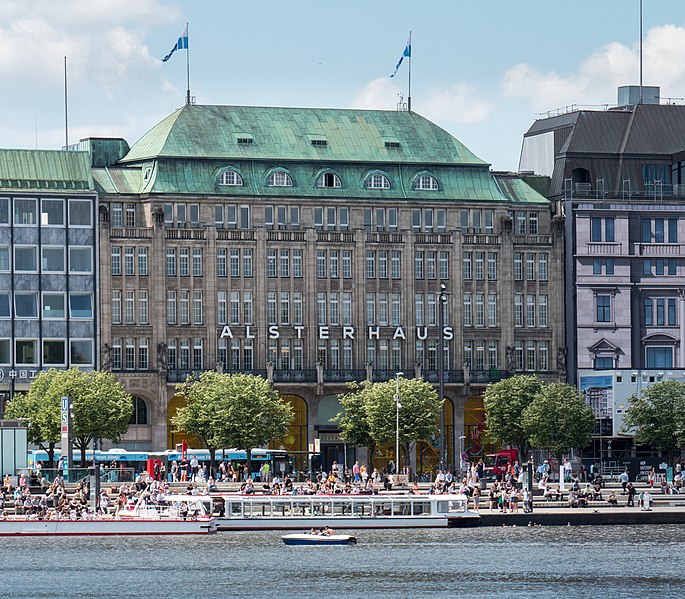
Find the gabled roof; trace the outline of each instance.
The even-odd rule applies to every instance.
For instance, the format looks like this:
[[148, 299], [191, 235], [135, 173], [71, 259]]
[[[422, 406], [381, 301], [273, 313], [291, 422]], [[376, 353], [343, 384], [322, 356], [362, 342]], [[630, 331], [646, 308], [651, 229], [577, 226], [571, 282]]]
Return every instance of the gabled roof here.
[[186, 105], [164, 119], [144, 135], [120, 162], [129, 163], [162, 158], [177, 158], [239, 160], [269, 160], [288, 161], [406, 163], [422, 163], [481, 166], [488, 164], [477, 157], [452, 135], [415, 112], [369, 110]]
[[76, 191], [93, 190], [94, 186], [90, 166], [90, 157], [88, 152], [56, 150], [0, 149], [0, 189], [19, 191]]

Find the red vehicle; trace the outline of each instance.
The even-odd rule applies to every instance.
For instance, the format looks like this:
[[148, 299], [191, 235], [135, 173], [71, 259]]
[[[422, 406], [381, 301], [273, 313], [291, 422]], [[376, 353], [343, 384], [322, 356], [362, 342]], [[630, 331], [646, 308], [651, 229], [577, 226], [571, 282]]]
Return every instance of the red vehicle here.
[[518, 460], [518, 449], [503, 449], [498, 452], [493, 454], [488, 454], [485, 456], [484, 469], [484, 478], [491, 480], [495, 479], [499, 480], [506, 474], [508, 467]]

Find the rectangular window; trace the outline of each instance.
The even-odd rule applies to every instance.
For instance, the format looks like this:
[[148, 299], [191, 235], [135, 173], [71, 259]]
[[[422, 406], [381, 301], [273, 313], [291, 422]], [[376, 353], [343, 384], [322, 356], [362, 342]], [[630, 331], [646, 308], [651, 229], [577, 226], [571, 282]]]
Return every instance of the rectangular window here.
[[427, 279], [435, 279], [437, 274], [436, 252], [425, 252], [425, 256], [426, 274]]
[[475, 255], [475, 280], [484, 280], [484, 268], [485, 254], [481, 252], [477, 252]]
[[463, 254], [462, 264], [463, 268], [462, 267], [463, 273], [463, 279], [468, 280], [472, 279], [472, 254], [467, 252]]
[[89, 200], [69, 200], [69, 226], [87, 227], [91, 226], [91, 216], [92, 202]]
[[111, 221], [112, 227], [123, 227], [123, 208], [121, 203], [111, 203]]
[[172, 290], [167, 290], [167, 297], [166, 318], [167, 324], [176, 324], [176, 292]]
[[267, 300], [266, 304], [267, 310], [267, 324], [272, 325], [276, 324], [276, 292], [270, 291], [267, 294]]
[[[42, 252], [42, 271], [46, 273], [65, 273], [64, 247], [49, 247], [43, 246], [41, 250]], [[112, 248], [112, 275], [121, 274], [121, 270], [120, 247]]]
[[436, 326], [437, 320], [436, 299], [436, 295], [429, 293], [426, 297], [427, 316], [427, 320], [426, 324], [429, 326]]
[[280, 277], [286, 278], [290, 276], [290, 261], [289, 250], [285, 249], [281, 249], [279, 252], [280, 272]]
[[424, 257], [423, 252], [416, 252], [414, 258], [414, 263], [415, 279], [420, 280], [424, 278]]
[[644, 275], [648, 275], [648, 276], [652, 274], [651, 269], [651, 259], [643, 259], [642, 264], [642, 274]]
[[424, 299], [423, 294], [417, 293], [415, 296], [415, 314], [416, 326], [424, 326]]
[[230, 265], [231, 277], [235, 278], [240, 276], [240, 250], [234, 248], [230, 250]]
[[652, 223], [651, 219], [643, 218], [641, 221], [641, 243], [652, 243], [652, 229], [651, 227]]
[[329, 299], [329, 309], [330, 317], [329, 321], [331, 325], [336, 326], [340, 324], [339, 313], [339, 304], [338, 293], [331, 291]]
[[342, 325], [350, 325], [352, 322], [352, 294], [348, 292], [344, 292], [342, 295]]
[[606, 258], [605, 261], [605, 274], [609, 275], [613, 275], [614, 273], [614, 259], [612, 258]]
[[673, 258], [669, 258], [671, 259], [668, 259], [668, 275], [671, 276], [676, 276], [677, 274], [677, 259]]
[[242, 249], [243, 267], [243, 277], [249, 278], [253, 277], [253, 249]]
[[203, 253], [202, 248], [193, 248], [193, 276], [198, 277], [203, 276]]
[[138, 340], [138, 366], [139, 370], [148, 370], [149, 366], [149, 359], [148, 338], [143, 338]]
[[594, 275], [598, 275], [602, 274], [602, 258], [594, 258], [593, 261], [593, 273]]
[[366, 298], [366, 321], [367, 325], [372, 325], [376, 324], [376, 308], [375, 293], [367, 293]]
[[293, 324], [297, 325], [301, 325], [303, 321], [303, 299], [302, 292], [297, 291], [293, 293]]
[[538, 261], [539, 281], [548, 281], [548, 254], [544, 253], [540, 253], [538, 256]]
[[253, 301], [252, 292], [246, 291], [243, 294], [243, 315], [244, 325], [253, 324]]
[[667, 319], [668, 326], [676, 326], [676, 298], [669, 298], [667, 301]]
[[528, 220], [529, 232], [530, 235], [538, 235], [538, 212], [530, 212], [528, 216]]
[[225, 325], [227, 321], [227, 296], [226, 291], [217, 291], [217, 323], [220, 325]]
[[591, 242], [598, 242], [602, 241], [601, 220], [603, 220], [599, 217], [591, 217]]
[[62, 226], [64, 223], [64, 201], [60, 199], [43, 199], [41, 202], [41, 226], [45, 227], [52, 226]]
[[596, 295], [596, 322], [611, 322], [611, 297], [608, 295]]
[[498, 369], [498, 348], [497, 341], [488, 341], [488, 367], [490, 370], [494, 370]]
[[475, 327], [484, 327], [484, 295], [478, 292], [475, 296]]
[[240, 294], [236, 291], [232, 291], [230, 297], [230, 320], [231, 324], [240, 324]]
[[488, 296], [488, 327], [497, 327], [497, 298], [496, 294], [490, 293]]
[[[43, 299], [42, 314], [44, 319], [65, 319], [65, 293], [43, 293]], [[114, 314], [112, 319], [114, 323]]]
[[112, 313], [111, 317], [112, 321], [112, 324], [121, 324], [122, 320], [122, 307], [121, 302], [122, 298], [121, 294], [121, 290], [112, 290]]
[[17, 365], [23, 365], [30, 366], [37, 365], [38, 361], [38, 356], [37, 352], [38, 344], [38, 340], [34, 339], [15, 339], [15, 361]]
[[523, 294], [515, 294], [514, 299], [514, 309], [515, 323], [515, 327], [524, 327], [523, 306]]
[[465, 293], [463, 297], [463, 322], [465, 327], [469, 327], [472, 326], [472, 298], [470, 293]]
[[132, 291], [125, 291], [124, 302], [124, 317], [125, 323], [130, 325], [135, 323], [135, 292], [131, 290]]
[[548, 310], [547, 295], [540, 295], [538, 298], [538, 311], [539, 327], [548, 327]]
[[138, 272], [139, 276], [148, 276], [148, 251], [146, 247], [138, 247]]
[[523, 280], [523, 253], [514, 253], [514, 280]]
[[90, 247], [75, 247], [73, 246], [69, 248], [69, 272], [73, 274], [88, 274], [92, 272], [92, 251]]
[[293, 256], [292, 260], [293, 262], [292, 266], [293, 272], [293, 277], [298, 278], [302, 278], [302, 250], [293, 250]]
[[193, 290], [193, 324], [201, 324], [203, 321], [203, 299], [201, 290]]
[[176, 370], [178, 365], [177, 354], [177, 348], [176, 339], [168, 339], [168, 347], [167, 351], [168, 365], [168, 370]]
[[144, 325], [148, 324], [149, 320], [148, 301], [148, 290], [139, 290], [138, 293], [139, 300], [138, 303], [138, 310], [139, 308], [138, 318], [139, 324]]
[[497, 280], [497, 253], [488, 253], [488, 280]]
[[449, 252], [439, 252], [439, 275], [441, 280], [445, 280], [449, 279]]
[[51, 339], [43, 339], [43, 363], [46, 365], [54, 365], [61, 366], [66, 364], [66, 353], [65, 340], [61, 339], [49, 340]]
[[321, 279], [326, 278], [327, 271], [326, 266], [326, 250], [318, 250], [316, 258], [316, 266], [317, 278]]
[[179, 292], [179, 324], [190, 324], [190, 297], [189, 290], [185, 289], [181, 289]]
[[227, 250], [223, 248], [217, 250], [217, 277], [227, 277], [227, 256], [226, 254]]
[[135, 370], [135, 340], [132, 338], [125, 338], [124, 359], [124, 368], [127, 370]]
[[678, 239], [677, 228], [678, 222], [678, 218], [668, 218], [668, 243], [677, 243]]
[[186, 370], [190, 369], [190, 340], [187, 338], [181, 338], [180, 341], [180, 345], [179, 366], [181, 370]]
[[412, 209], [412, 230], [415, 232], [421, 232], [421, 209]]
[[538, 370], [543, 372], [549, 370], [549, 359], [548, 342], [544, 341], [545, 342], [538, 342], [537, 346], [538, 356]]
[[654, 221], [654, 243], [664, 243], [665, 239], [664, 218], [655, 218]]
[[14, 250], [14, 266], [16, 272], [37, 272], [37, 246], [21, 246], [15, 245]]
[[530, 281], [535, 279], [535, 253], [527, 253], [526, 256], [526, 280]]
[[658, 276], [663, 276], [665, 271], [665, 260], [663, 259], [659, 258], [655, 259], [655, 274]]
[[646, 368], [673, 368], [673, 352], [671, 347], [646, 347]]
[[14, 297], [15, 311], [15, 318], [22, 318], [33, 319], [38, 317], [38, 310], [37, 303], [38, 293], [22, 293], [16, 292]]
[[[330, 277], [335, 279], [339, 277], [339, 252], [336, 250], [329, 250], [329, 259]], [[387, 258], [386, 260], [386, 270], [387, 268]]]
[[528, 341], [526, 344], [526, 370], [531, 372], [536, 370], [536, 349], [534, 341]]
[[179, 275], [183, 277], [187, 277], [190, 273], [189, 268], [189, 248], [179, 248]]
[[401, 298], [400, 293], [391, 293], [391, 324], [394, 326], [399, 326], [401, 318]]
[[516, 212], [516, 235], [526, 235], [526, 212]]
[[401, 252], [397, 251], [391, 251], [391, 275], [392, 279], [400, 279], [401, 275]]
[[9, 272], [10, 268], [9, 246], [0, 246], [0, 272]]
[[195, 338], [193, 348], [193, 368], [197, 370], [203, 369], [203, 338]]
[[125, 222], [125, 226], [130, 228], [135, 227], [135, 204], [131, 203], [127, 203], [126, 205]]
[[166, 248], [166, 276], [176, 276], [176, 248]]
[[388, 279], [388, 251], [378, 251], [378, 275], [380, 279]]
[[85, 318], [92, 319], [93, 315], [92, 294], [88, 293], [70, 293], [69, 299], [70, 303], [70, 314], [72, 318]]
[[275, 278], [277, 275], [277, 251], [274, 249], [268, 249], [267, 252], [267, 277], [271, 278]]
[[317, 324], [322, 325], [326, 324], [326, 292], [318, 292], [317, 295]]
[[375, 251], [366, 251], [366, 279], [375, 279]]
[[527, 295], [526, 323], [527, 327], [535, 327], [536, 316], [535, 295]]
[[607, 217], [604, 224], [605, 226], [605, 242], [615, 242], [615, 231], [614, 233], [615, 225], [615, 221], [613, 217]]
[[651, 326], [653, 323], [653, 302], [652, 298], [644, 298], [643, 305], [643, 314], [644, 322], [645, 326]]
[[37, 205], [35, 199], [24, 199], [16, 198], [14, 201], [14, 224], [20, 226], [36, 225], [36, 215]]
[[351, 250], [342, 250], [342, 274], [343, 278], [348, 279], [352, 277], [352, 254]]
[[134, 276], [134, 248], [130, 247], [124, 247], [124, 274], [128, 276]]
[[665, 326], [665, 301], [662, 297], [656, 300], [656, 326]]

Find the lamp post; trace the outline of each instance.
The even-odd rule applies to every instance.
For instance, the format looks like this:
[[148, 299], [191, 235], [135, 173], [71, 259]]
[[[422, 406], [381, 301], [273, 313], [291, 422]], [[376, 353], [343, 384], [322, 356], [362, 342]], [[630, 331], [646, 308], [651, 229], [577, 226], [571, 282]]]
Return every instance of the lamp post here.
[[459, 438], [459, 467], [460, 477], [464, 476], [463, 475], [463, 461], [462, 457], [463, 451], [463, 442], [466, 438], [466, 436], [462, 435]]
[[396, 391], [395, 395], [396, 411], [396, 453], [395, 451], [396, 461], [395, 470], [398, 476], [397, 480], [399, 483], [399, 471], [400, 455], [399, 432], [399, 411], [401, 406], [400, 403], [400, 389], [399, 384], [400, 378], [405, 374], [402, 372], [396, 372]]
[[447, 304], [446, 284], [440, 283], [440, 289], [437, 293], [438, 305], [439, 339], [440, 339], [438, 361], [439, 392], [440, 402], [440, 423], [439, 450], [440, 454], [439, 459], [439, 469], [443, 470], [445, 466], [445, 441], [444, 437], [445, 429], [444, 406], [444, 336], [443, 332], [444, 328], [444, 310]]

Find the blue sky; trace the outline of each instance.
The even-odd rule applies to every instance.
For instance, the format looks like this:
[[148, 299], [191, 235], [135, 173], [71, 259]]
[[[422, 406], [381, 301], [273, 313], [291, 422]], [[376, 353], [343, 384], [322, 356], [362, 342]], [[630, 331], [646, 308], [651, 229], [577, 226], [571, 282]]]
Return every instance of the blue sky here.
[[[406, 92], [406, 63], [394, 79], [388, 78], [403, 50], [410, 28], [413, 33], [412, 108], [445, 128], [496, 169], [517, 169], [522, 136], [539, 113], [571, 104], [610, 104], [616, 102], [616, 86], [638, 82], [638, 0], [538, 0], [474, 2], [463, 0], [349, 0], [341, 2], [307, 0], [240, 2], [221, 0], [2, 0], [0, 7], [0, 101], [4, 124], [0, 131], [0, 147], [60, 147], [64, 141], [63, 88], [63, 55], [68, 55], [70, 142], [89, 135], [123, 135], [131, 143], [185, 101], [185, 53], [179, 51], [164, 65], [161, 61], [189, 20], [190, 34], [191, 90], [198, 103], [334, 107], [395, 108], [398, 92]], [[645, 84], [662, 85], [662, 96], [685, 98], [685, 2], [681, 0], [644, 0]]]

